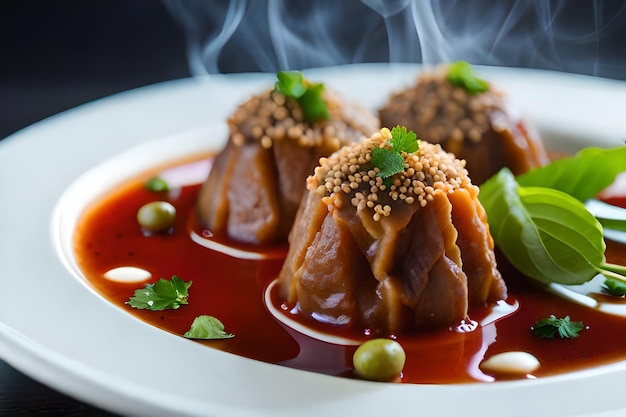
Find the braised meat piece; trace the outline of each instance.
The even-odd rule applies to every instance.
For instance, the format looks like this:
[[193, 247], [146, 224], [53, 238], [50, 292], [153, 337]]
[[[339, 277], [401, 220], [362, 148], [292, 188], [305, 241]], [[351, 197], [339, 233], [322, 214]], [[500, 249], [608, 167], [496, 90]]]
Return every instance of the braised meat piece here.
[[376, 148], [391, 149], [396, 131], [384, 128], [365, 141], [344, 147], [327, 158], [322, 158], [314, 173], [307, 179], [307, 190], [289, 237], [290, 248], [278, 279], [281, 292], [287, 304], [298, 309], [299, 313], [317, 320], [369, 330], [372, 334], [394, 334], [445, 326], [457, 326], [467, 319], [469, 306], [495, 302], [507, 297], [507, 291], [496, 265], [492, 240], [484, 211], [478, 199], [478, 187], [472, 184], [462, 161], [443, 151], [440, 145], [420, 141], [416, 152], [395, 152], [402, 157], [399, 172], [385, 176], [373, 155]]
[[466, 160], [469, 174], [474, 184], [480, 185], [503, 167], [508, 167], [516, 175], [550, 162], [539, 134], [520, 115], [505, 94], [492, 85], [483, 81], [485, 88], [477, 90], [452, 82], [450, 76], [450, 67], [465, 64], [466, 76], [471, 77], [469, 65], [464, 62], [441, 66], [433, 71], [425, 71], [419, 76], [416, 84], [404, 90], [391, 95], [387, 104], [378, 110], [382, 126], [402, 125], [416, 132], [420, 138], [429, 142], [440, 144], [446, 151], [454, 153], [457, 158]]
[[380, 128], [376, 116], [355, 104], [345, 102], [330, 91], [324, 90], [323, 96], [328, 112], [328, 117], [312, 121], [306, 121], [299, 101], [273, 88], [253, 97], [238, 108], [228, 120], [230, 135], [226, 147], [217, 155], [209, 177], [201, 189], [197, 205], [197, 212], [202, 225], [215, 234], [225, 236], [237, 241], [256, 244], [267, 244], [284, 242], [293, 223], [306, 183], [307, 176], [311, 174], [320, 157], [329, 155], [344, 145], [364, 139]]

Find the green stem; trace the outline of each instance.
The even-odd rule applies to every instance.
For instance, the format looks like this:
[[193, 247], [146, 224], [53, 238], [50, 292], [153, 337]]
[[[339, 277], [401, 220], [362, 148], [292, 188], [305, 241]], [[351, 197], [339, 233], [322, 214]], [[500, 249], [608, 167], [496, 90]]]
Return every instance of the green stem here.
[[603, 262], [597, 268], [598, 272], [604, 276], [608, 279], [614, 279], [621, 282], [626, 284], [626, 267], [621, 265]]
[[626, 220], [622, 219], [607, 218], [596, 216], [597, 220], [600, 222], [604, 229], [608, 229], [615, 230], [623, 232], [626, 232]]

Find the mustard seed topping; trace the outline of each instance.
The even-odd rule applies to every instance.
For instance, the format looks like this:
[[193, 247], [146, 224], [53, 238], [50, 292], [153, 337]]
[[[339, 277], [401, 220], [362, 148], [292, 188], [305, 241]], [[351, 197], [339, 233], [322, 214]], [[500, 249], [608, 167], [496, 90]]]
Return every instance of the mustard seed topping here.
[[370, 166], [371, 154], [373, 147], [386, 146], [389, 137], [389, 129], [383, 128], [366, 140], [343, 147], [328, 157], [320, 158], [320, 165], [315, 168], [314, 174], [307, 179], [307, 189], [320, 195], [324, 201], [333, 204], [344, 199], [335, 198], [335, 194], [344, 193], [347, 201], [357, 210], [371, 209], [373, 218], [376, 222], [391, 214], [394, 204], [418, 204], [422, 207], [426, 206], [436, 192], [450, 193], [459, 188], [471, 189], [473, 193], [478, 193], [478, 188], [472, 184], [465, 167], [465, 161], [456, 159], [453, 154], [443, 151], [440, 145], [421, 141], [417, 152], [405, 156], [404, 171], [394, 175], [387, 184], [378, 174], [379, 168]]
[[291, 140], [304, 147], [324, 146], [324, 149], [335, 150], [346, 144], [363, 139], [379, 129], [379, 122], [376, 116], [362, 108], [352, 103], [345, 103], [326, 88], [324, 97], [328, 105], [330, 118], [312, 123], [304, 121], [303, 113], [297, 101], [275, 90], [268, 90], [251, 98], [236, 109], [228, 122], [232, 142], [239, 147], [247, 143], [260, 142], [261, 146], [268, 149], [272, 147], [274, 141]]
[[[505, 109], [504, 94], [491, 86], [488, 91], [478, 94], [471, 95], [462, 87], [452, 85], [447, 78], [447, 65], [442, 65], [431, 71], [426, 71], [420, 74], [415, 85], [401, 92], [392, 95], [387, 105], [381, 109], [381, 114], [387, 114], [391, 117], [402, 117], [407, 118], [405, 124], [415, 131], [421, 139], [434, 143], [444, 143], [448, 141], [461, 142], [466, 139], [473, 142], [479, 142], [485, 133], [491, 129], [491, 120], [488, 114], [495, 110]], [[386, 117], [382, 117], [384, 123], [392, 123]]]

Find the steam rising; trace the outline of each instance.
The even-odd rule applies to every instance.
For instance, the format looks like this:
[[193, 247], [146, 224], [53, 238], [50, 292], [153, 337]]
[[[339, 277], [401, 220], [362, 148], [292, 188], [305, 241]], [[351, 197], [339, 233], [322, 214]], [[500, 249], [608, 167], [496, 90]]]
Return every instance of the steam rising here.
[[271, 72], [362, 62], [420, 62], [428, 64], [461, 60], [477, 64], [540, 68], [626, 79], [626, 4], [620, 0], [570, 1], [518, 0], [440, 0], [341, 0], [232, 0], [228, 2], [217, 0], [164, 0], [172, 14], [182, 25], [188, 37], [190, 67], [193, 74], [258, 71]]

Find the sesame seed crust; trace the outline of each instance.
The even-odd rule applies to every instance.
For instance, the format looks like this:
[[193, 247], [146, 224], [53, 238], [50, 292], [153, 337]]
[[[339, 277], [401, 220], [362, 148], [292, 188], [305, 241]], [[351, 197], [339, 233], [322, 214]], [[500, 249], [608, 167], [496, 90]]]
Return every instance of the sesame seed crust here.
[[[478, 195], [478, 187], [472, 184], [465, 166], [465, 161], [456, 159], [453, 154], [443, 151], [440, 145], [421, 141], [417, 152], [411, 154], [401, 153], [405, 160], [404, 170], [385, 181], [378, 175], [380, 170], [371, 163], [371, 151], [376, 147], [386, 147], [391, 134], [387, 127], [381, 130], [362, 142], [343, 147], [328, 157], [320, 158], [320, 164], [307, 180], [307, 189], [320, 195], [325, 203], [340, 209], [345, 201], [349, 201], [356, 210], [371, 210], [373, 219], [377, 221], [391, 214], [393, 206], [400, 204], [418, 204], [422, 207], [426, 206], [436, 192], [451, 193], [460, 188], [469, 189], [473, 195]], [[343, 198], [335, 198], [341, 194]]]
[[322, 147], [330, 149], [337, 149], [346, 144], [362, 139], [378, 129], [380, 125], [377, 117], [370, 112], [355, 104], [342, 101], [338, 96], [327, 88], [324, 92], [324, 99], [327, 105], [330, 117], [326, 120], [321, 120], [310, 123], [304, 120], [304, 115], [297, 100], [286, 96], [277, 90], [268, 90], [252, 97], [240, 106], [236, 110], [228, 120], [230, 132], [230, 140], [237, 146], [258, 142], [263, 147], [268, 149], [272, 147], [274, 142], [287, 140], [296, 142], [299, 146], [312, 147]]
[[[446, 149], [451, 149], [464, 141], [476, 143], [480, 142], [484, 134], [491, 129], [491, 112], [496, 110], [505, 111], [506, 106], [504, 94], [490, 84], [488, 91], [473, 95], [468, 94], [464, 88], [452, 85], [447, 78], [447, 65], [440, 65], [431, 71], [427, 71], [420, 74], [416, 84], [410, 88], [392, 95], [387, 105], [381, 109], [381, 113], [404, 115], [411, 118], [410, 128], [417, 132], [419, 136], [433, 143], [445, 143]], [[382, 123], [389, 123], [382, 116]]]

